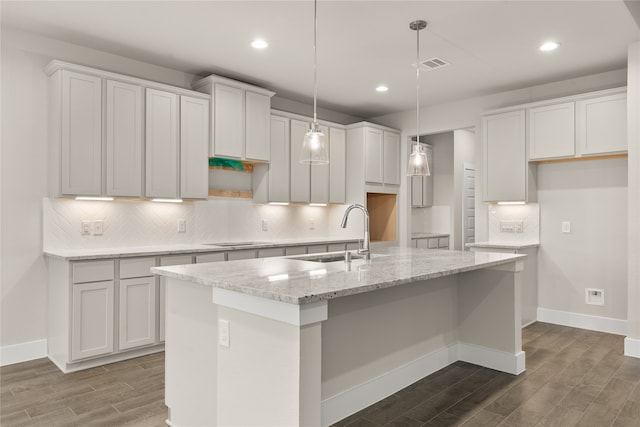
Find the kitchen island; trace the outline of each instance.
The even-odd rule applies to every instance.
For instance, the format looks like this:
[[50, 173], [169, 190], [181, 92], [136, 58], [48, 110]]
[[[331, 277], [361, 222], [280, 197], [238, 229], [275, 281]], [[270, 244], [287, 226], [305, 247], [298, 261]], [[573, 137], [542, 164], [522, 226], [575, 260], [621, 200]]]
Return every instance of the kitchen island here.
[[319, 426], [333, 423], [456, 361], [461, 360], [514, 374], [524, 371], [524, 354], [521, 349], [520, 318], [520, 282], [524, 256], [520, 255], [399, 248], [385, 248], [367, 260], [323, 262], [315, 256], [245, 260], [232, 262], [152, 268], [152, 272], [163, 276], [167, 287], [166, 318], [166, 403], [169, 408], [169, 423], [173, 426], [202, 425]]

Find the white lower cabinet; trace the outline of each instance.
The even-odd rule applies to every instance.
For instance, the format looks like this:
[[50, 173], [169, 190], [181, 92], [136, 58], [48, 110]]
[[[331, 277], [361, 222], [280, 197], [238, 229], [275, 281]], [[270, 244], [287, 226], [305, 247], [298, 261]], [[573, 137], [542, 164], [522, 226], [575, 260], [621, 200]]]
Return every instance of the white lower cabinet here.
[[114, 281], [105, 281], [92, 283], [72, 284], [72, 325], [71, 348], [71, 359], [75, 360], [109, 354], [114, 350], [113, 332], [114, 294]]
[[449, 236], [442, 236], [440, 237], [434, 237], [416, 238], [412, 239], [412, 247], [418, 248], [437, 249], [449, 249]]
[[154, 344], [156, 339], [156, 281], [154, 276], [137, 278], [121, 279], [119, 289], [119, 349], [123, 350], [146, 345]]

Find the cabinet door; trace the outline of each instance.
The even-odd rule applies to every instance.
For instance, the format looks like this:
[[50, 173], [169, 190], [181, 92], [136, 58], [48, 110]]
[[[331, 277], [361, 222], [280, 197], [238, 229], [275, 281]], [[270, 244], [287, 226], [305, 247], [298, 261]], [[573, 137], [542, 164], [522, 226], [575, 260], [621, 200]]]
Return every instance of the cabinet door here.
[[141, 346], [153, 344], [156, 338], [156, 281], [154, 276], [126, 279], [121, 279], [119, 290], [119, 349], [123, 350]]
[[383, 134], [383, 175], [384, 183], [398, 185], [400, 184], [400, 136], [395, 133], [384, 131]]
[[174, 198], [178, 197], [179, 138], [178, 131], [178, 95], [151, 89], [146, 89], [146, 186], [145, 193], [147, 197], [159, 197]]
[[143, 115], [143, 87], [109, 80], [106, 84], [106, 128], [105, 132], [106, 140], [106, 194], [110, 196], [137, 197], [142, 196], [142, 167], [143, 163], [142, 154], [143, 143], [142, 139]]
[[428, 239], [424, 238], [420, 238], [422, 239], [416, 239], [416, 248], [429, 248], [428, 241]]
[[574, 136], [575, 123], [574, 102], [559, 104], [528, 109], [529, 125], [529, 157], [531, 160], [566, 157], [573, 157], [575, 154], [575, 134]]
[[424, 180], [422, 176], [411, 176], [411, 199], [413, 207], [423, 207], [423, 188]]
[[626, 119], [626, 93], [607, 96], [576, 102], [576, 127], [578, 146], [581, 154], [586, 155], [624, 152], [628, 151]]
[[365, 181], [375, 183], [383, 183], [383, 132], [377, 129], [364, 128], [365, 140], [364, 148], [365, 152]]
[[484, 174], [485, 179], [484, 194], [486, 202], [499, 201], [526, 201], [526, 173], [525, 134], [525, 114], [523, 109], [517, 111], [482, 117], [483, 126]]
[[77, 284], [72, 285], [72, 322], [71, 355], [72, 360], [76, 360], [89, 357], [113, 353], [113, 341], [114, 303], [113, 298], [114, 284], [113, 280], [100, 282]]
[[[310, 202], [315, 203], [329, 203], [329, 164], [324, 164], [322, 165], [313, 165], [310, 167], [311, 171], [311, 187]], [[329, 154], [331, 151], [331, 144], [329, 130], [329, 128], [325, 126], [320, 126], [321, 130], [329, 141]]]
[[422, 202], [424, 207], [429, 207], [433, 206], [433, 197], [434, 193], [433, 188], [434, 165], [433, 156], [433, 149], [431, 145], [424, 144], [424, 149], [426, 153], [428, 165], [429, 165], [430, 175], [422, 178], [423, 183], [422, 188], [423, 193], [422, 198]]
[[234, 250], [227, 253], [227, 259], [228, 261], [239, 260], [252, 259], [257, 257], [256, 250]]
[[343, 129], [331, 128], [329, 130], [330, 161], [329, 166], [329, 203], [342, 204], [346, 203], [346, 133]]
[[277, 116], [272, 116], [270, 130], [271, 139], [270, 148], [270, 163], [268, 167], [268, 202], [289, 202], [290, 192], [290, 126], [289, 119]]
[[212, 99], [214, 112], [213, 135], [212, 141], [213, 145], [210, 149], [210, 153], [211, 157], [226, 157], [239, 159], [243, 157], [244, 133], [244, 113], [245, 109], [244, 100], [244, 91], [240, 89], [231, 87], [216, 83], [214, 86], [214, 91]]
[[203, 99], [181, 96], [180, 103], [180, 192], [181, 198], [200, 199], [206, 199], [208, 195], [208, 157], [209, 135], [209, 100]]
[[270, 96], [250, 92], [246, 92], [245, 95], [245, 158], [251, 160], [270, 162]]
[[83, 195], [96, 196], [101, 194], [102, 188], [102, 127], [102, 82], [100, 78], [85, 75], [64, 70], [62, 74], [62, 85], [61, 170], [61, 193], [67, 195]]
[[290, 182], [291, 186], [290, 193], [290, 202], [307, 203], [310, 201], [310, 165], [306, 164], [300, 163], [299, 158], [304, 137], [309, 127], [309, 123], [291, 119], [290, 159]]

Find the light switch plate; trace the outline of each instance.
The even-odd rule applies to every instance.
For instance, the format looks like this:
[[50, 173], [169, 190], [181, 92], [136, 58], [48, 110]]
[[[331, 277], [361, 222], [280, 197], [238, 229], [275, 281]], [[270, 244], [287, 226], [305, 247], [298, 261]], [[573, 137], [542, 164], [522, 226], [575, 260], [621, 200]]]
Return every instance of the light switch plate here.
[[571, 231], [571, 222], [569, 221], [563, 221], [562, 224], [562, 232], [565, 233], [570, 233]]
[[186, 231], [186, 220], [184, 219], [178, 219], [177, 222], [177, 229], [178, 233], [185, 233]]
[[91, 221], [87, 220], [82, 220], [81, 223], [81, 235], [90, 235], [91, 233]]

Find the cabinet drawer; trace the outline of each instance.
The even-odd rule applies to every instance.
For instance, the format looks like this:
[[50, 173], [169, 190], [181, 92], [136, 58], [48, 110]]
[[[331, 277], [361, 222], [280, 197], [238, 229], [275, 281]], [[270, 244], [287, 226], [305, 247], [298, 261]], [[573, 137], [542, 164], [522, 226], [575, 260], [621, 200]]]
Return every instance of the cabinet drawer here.
[[262, 249], [258, 250], [258, 258], [264, 258], [273, 257], [284, 256], [285, 252], [284, 248], [268, 248], [266, 249]]
[[114, 262], [112, 259], [107, 261], [74, 262], [72, 266], [72, 277], [73, 283], [82, 283], [103, 281], [112, 280], [114, 277]]
[[256, 258], [256, 250], [239, 250], [235, 251], [232, 251], [227, 254], [227, 257], [228, 261], [239, 260]]
[[312, 245], [307, 247], [307, 250], [309, 254], [318, 253], [322, 253], [327, 252], [327, 245]]
[[346, 245], [345, 243], [334, 243], [336, 244], [331, 244], [327, 245], [327, 250], [328, 252], [345, 251]]
[[306, 254], [307, 250], [305, 246], [293, 246], [291, 247], [286, 247], [285, 249], [285, 253], [287, 256], [298, 255]]
[[427, 241], [427, 247], [430, 249], [437, 249], [438, 247], [438, 238], [428, 238]]
[[449, 237], [440, 237], [438, 240], [438, 248], [443, 248], [447, 249], [449, 246]]
[[122, 279], [151, 276], [150, 269], [156, 265], [156, 260], [154, 256], [149, 258], [145, 258], [123, 259], [120, 262], [120, 270], [119, 277]]
[[346, 250], [358, 250], [360, 247], [360, 243], [358, 242], [350, 242], [346, 244]]
[[216, 252], [218, 253], [213, 253], [198, 255], [196, 255], [196, 263], [218, 262], [225, 261], [226, 261], [226, 256], [225, 252]]
[[160, 258], [160, 266], [168, 266], [177, 265], [192, 264], [193, 260], [191, 255], [179, 255], [177, 256], [168, 256]]

